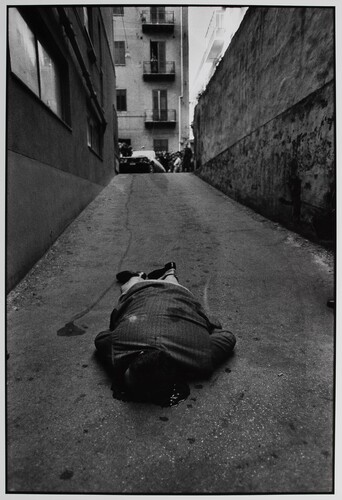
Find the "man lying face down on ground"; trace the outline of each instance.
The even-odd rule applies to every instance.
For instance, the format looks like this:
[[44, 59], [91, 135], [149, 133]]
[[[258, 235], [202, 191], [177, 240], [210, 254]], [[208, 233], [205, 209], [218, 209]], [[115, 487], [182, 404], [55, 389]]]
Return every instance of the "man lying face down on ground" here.
[[174, 262], [170, 262], [161, 269], [153, 271], [147, 275], [142, 272], [123, 271], [117, 274], [117, 279], [121, 286], [121, 294], [117, 307], [111, 314], [109, 330], [101, 332], [95, 337], [95, 345], [99, 356], [112, 370], [114, 396], [120, 399], [152, 402], [163, 405], [170, 405], [188, 396], [189, 390], [186, 380], [197, 378], [207, 378], [232, 353], [236, 340], [231, 332], [224, 330], [218, 321], [210, 319], [192, 293], [178, 282], [175, 272], [176, 266]]

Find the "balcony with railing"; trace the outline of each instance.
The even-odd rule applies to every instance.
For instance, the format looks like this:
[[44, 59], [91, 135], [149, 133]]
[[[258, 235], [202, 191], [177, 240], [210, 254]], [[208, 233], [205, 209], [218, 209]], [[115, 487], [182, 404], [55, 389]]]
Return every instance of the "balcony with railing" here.
[[142, 30], [145, 33], [150, 32], [161, 32], [172, 33], [174, 30], [174, 11], [167, 11], [160, 9], [161, 10], [151, 8], [150, 10], [144, 10], [141, 12]]
[[176, 123], [176, 109], [154, 109], [152, 110], [145, 110], [145, 124], [146, 128], [159, 127], [166, 127], [171, 128], [175, 127]]
[[212, 15], [205, 37], [206, 41], [206, 61], [210, 61], [216, 59], [220, 56], [225, 40], [226, 35], [226, 31], [224, 27], [224, 11], [220, 10], [215, 10]]
[[175, 78], [175, 61], [166, 61], [162, 62], [158, 61], [143, 61], [143, 79], [146, 81], [157, 81], [155, 80], [173, 81]]

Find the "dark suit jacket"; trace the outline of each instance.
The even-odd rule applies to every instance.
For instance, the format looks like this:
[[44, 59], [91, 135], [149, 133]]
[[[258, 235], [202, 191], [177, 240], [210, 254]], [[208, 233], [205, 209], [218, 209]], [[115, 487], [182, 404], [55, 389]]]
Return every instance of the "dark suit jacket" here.
[[124, 371], [132, 359], [143, 350], [150, 349], [165, 350], [185, 371], [198, 375], [208, 376], [231, 353], [235, 344], [235, 336], [230, 332], [222, 329], [221, 325], [208, 317], [203, 308], [190, 291], [183, 287], [163, 281], [147, 281], [135, 284], [125, 295], [120, 297], [118, 307], [112, 313], [110, 329], [99, 334], [95, 341], [96, 347], [111, 356], [113, 367]]

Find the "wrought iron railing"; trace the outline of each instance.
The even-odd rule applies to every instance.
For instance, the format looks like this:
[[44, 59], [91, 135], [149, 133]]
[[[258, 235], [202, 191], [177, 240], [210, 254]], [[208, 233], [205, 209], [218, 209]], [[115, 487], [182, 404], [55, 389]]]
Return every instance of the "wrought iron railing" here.
[[160, 24], [173, 25], [174, 23], [174, 11], [162, 11], [164, 10], [157, 11], [143, 10], [141, 13], [141, 19], [143, 24]]
[[166, 61], [162, 62], [158, 61], [144, 61], [143, 64], [143, 73], [146, 74], [159, 74], [174, 75], [175, 73], [175, 62], [173, 61]]
[[176, 120], [176, 110], [174, 109], [154, 109], [152, 110], [145, 110], [145, 122], [175, 122]]

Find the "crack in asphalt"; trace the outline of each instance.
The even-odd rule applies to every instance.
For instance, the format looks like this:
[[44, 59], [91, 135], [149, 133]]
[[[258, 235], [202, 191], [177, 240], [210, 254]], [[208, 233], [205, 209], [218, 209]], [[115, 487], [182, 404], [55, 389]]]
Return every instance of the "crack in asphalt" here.
[[[131, 230], [129, 226], [129, 204], [131, 200], [134, 184], [134, 176], [132, 176], [132, 180], [127, 198], [125, 205], [126, 219], [123, 225], [129, 235], [127, 244], [126, 249], [121, 258], [119, 262], [119, 270], [122, 264], [126, 257], [129, 251], [131, 244], [133, 235]], [[78, 313], [73, 316], [70, 321], [67, 322], [67, 324], [73, 323], [75, 321], [83, 317], [91, 311], [105, 296], [113, 287], [117, 282], [116, 277], [110, 284], [97, 298], [97, 299], [84, 309]]]

